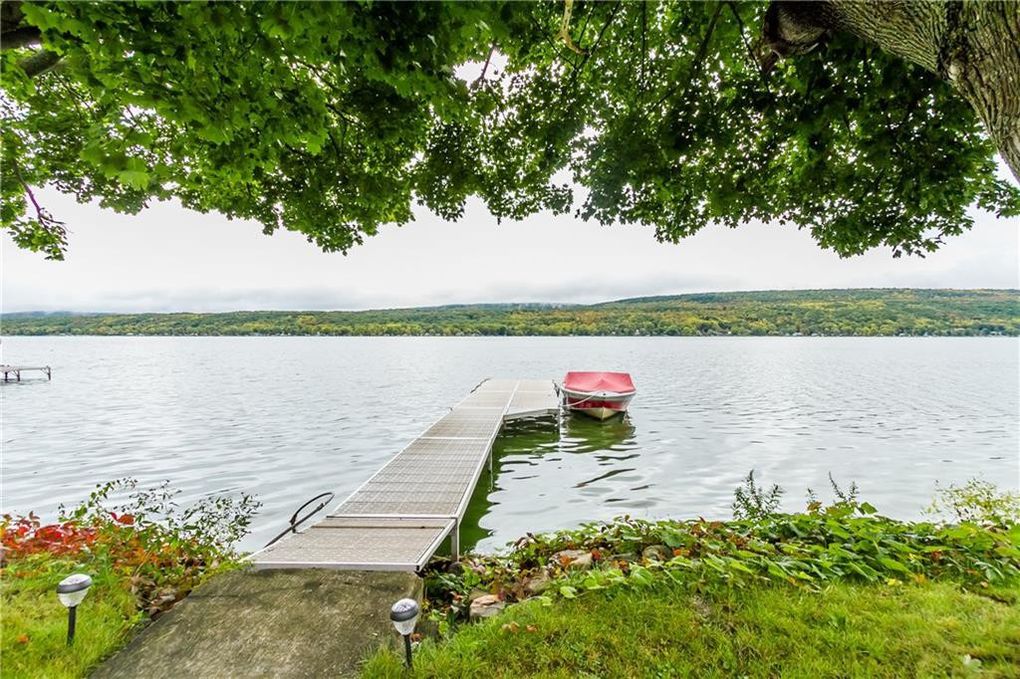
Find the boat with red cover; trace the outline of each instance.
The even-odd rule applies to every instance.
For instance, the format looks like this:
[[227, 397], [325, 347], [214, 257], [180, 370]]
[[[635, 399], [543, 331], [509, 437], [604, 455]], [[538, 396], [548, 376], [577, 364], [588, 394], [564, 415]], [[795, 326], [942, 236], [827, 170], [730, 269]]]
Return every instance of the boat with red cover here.
[[566, 373], [561, 388], [564, 402], [567, 408], [603, 420], [626, 411], [630, 402], [636, 393], [636, 389], [629, 374], [618, 372], [572, 372]]

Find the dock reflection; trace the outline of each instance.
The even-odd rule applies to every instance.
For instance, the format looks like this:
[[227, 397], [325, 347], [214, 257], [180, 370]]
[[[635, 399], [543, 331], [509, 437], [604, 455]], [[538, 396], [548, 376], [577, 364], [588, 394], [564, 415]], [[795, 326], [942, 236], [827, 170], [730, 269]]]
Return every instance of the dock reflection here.
[[[493, 474], [486, 468], [483, 472], [467, 510], [461, 528], [461, 542], [463, 550], [468, 550], [494, 533], [485, 526], [487, 516], [498, 510], [500, 492], [511, 486], [517, 489], [514, 493], [528, 493], [539, 486], [548, 494], [559, 496], [575, 493], [602, 480], [633, 471], [634, 463], [622, 463], [640, 456], [635, 439], [636, 428], [627, 415], [601, 421], [579, 414], [565, 413], [557, 418], [542, 417], [515, 421], [506, 424], [493, 445]], [[572, 466], [575, 456], [583, 456], [591, 460], [590, 464], [598, 469], [591, 479], [579, 484], [567, 484], [563, 475], [554, 471], [563, 465]], [[530, 504], [526, 497], [514, 497], [512, 503]]]

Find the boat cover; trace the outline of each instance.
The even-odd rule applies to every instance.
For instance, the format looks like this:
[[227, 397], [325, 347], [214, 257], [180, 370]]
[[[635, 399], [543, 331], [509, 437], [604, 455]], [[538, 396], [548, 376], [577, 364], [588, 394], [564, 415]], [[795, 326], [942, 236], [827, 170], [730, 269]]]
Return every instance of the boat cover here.
[[631, 393], [636, 391], [635, 387], [629, 374], [620, 372], [567, 372], [563, 382], [563, 387], [570, 391], [587, 393], [598, 392]]

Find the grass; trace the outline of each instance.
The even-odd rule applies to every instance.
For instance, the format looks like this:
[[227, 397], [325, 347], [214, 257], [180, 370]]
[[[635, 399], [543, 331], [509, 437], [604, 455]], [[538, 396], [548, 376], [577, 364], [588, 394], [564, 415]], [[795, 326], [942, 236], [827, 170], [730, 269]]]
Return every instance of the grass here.
[[[685, 587], [665, 580], [649, 588], [593, 592], [573, 600], [560, 600], [550, 607], [534, 599], [508, 608], [506, 612], [481, 624], [466, 626], [446, 642], [425, 641], [416, 651], [414, 677], [583, 677], [877, 677], [1020, 677], [1020, 586], [1012, 586], [977, 595], [951, 582], [888, 585], [833, 583], [816, 592], [784, 585], [763, 585], [746, 589], [722, 588], [710, 594], [693, 594]], [[364, 677], [406, 677], [399, 655], [387, 649], [372, 656], [365, 666]]]
[[[73, 561], [37, 554], [29, 567], [5, 567], [0, 582], [0, 673], [5, 678], [41, 678], [52, 679], [83, 676], [101, 660], [122, 646], [142, 619], [135, 597], [126, 585], [125, 578], [102, 564], [92, 564], [86, 568], [75, 568]], [[78, 610], [74, 646], [66, 646], [67, 610], [59, 602], [55, 593], [57, 583], [72, 572], [85, 572], [92, 576], [94, 584]]]

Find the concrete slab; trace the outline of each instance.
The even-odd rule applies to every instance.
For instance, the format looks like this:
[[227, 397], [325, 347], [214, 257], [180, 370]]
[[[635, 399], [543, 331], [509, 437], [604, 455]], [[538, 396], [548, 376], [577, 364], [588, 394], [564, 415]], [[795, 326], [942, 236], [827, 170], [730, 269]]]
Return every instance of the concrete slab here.
[[364, 659], [380, 646], [400, 642], [387, 616], [392, 603], [403, 597], [421, 598], [421, 580], [411, 573], [346, 571], [307, 569], [302, 570], [240, 571], [220, 575], [201, 587], [139, 634], [127, 647], [99, 667], [91, 676], [100, 679], [177, 679], [181, 677], [249, 678], [254, 677], [356, 677]]

